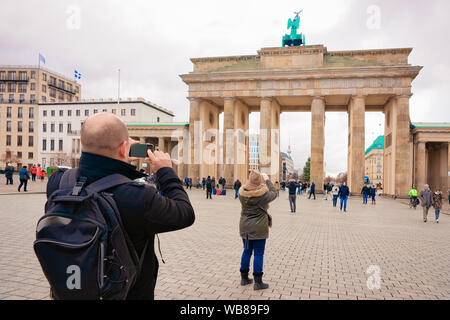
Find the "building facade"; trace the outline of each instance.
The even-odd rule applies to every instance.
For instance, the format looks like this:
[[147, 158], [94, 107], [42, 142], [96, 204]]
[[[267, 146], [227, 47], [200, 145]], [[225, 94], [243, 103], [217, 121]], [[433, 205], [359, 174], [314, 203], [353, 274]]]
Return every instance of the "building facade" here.
[[384, 148], [384, 136], [379, 136], [373, 143], [365, 152], [365, 175], [369, 177], [370, 183], [382, 187], [383, 183], [383, 170]]
[[413, 180], [416, 187], [419, 190], [423, 189], [424, 184], [429, 184], [432, 191], [440, 189], [445, 196], [450, 187], [450, 123], [411, 123], [414, 146], [413, 152], [414, 156], [414, 166]]
[[81, 85], [65, 77], [43, 67], [29, 66], [0, 66], [0, 168], [4, 168], [7, 162], [18, 168], [39, 163], [38, 154], [38, 128], [39, 102], [64, 102], [79, 101], [81, 96]]
[[259, 170], [259, 134], [250, 134], [249, 137], [249, 171], [255, 170]]
[[282, 152], [281, 153], [281, 165], [280, 176], [281, 180], [286, 180], [293, 176], [294, 174], [294, 163], [290, 155], [286, 153]]
[[121, 100], [119, 104], [111, 99], [107, 100], [101, 99], [97, 100], [93, 99], [76, 102], [52, 103], [39, 103], [38, 132], [37, 146], [38, 150], [38, 162], [44, 167], [62, 166], [77, 167], [81, 153], [81, 143], [80, 134], [82, 123], [91, 115], [102, 112], [107, 112], [115, 114], [119, 117], [126, 123], [139, 123], [143, 122], [166, 123], [172, 123], [174, 115], [171, 111], [154, 104], [142, 98]]

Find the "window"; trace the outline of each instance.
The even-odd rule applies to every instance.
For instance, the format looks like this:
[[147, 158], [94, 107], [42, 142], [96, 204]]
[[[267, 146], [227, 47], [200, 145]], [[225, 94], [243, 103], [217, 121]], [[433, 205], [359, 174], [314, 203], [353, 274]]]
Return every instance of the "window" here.
[[126, 116], [126, 109], [122, 109], [121, 112], [121, 116]]
[[67, 133], [71, 133], [72, 132], [71, 127], [71, 123], [68, 123], [67, 126]]
[[20, 71], [19, 74], [19, 80], [27, 80], [27, 72], [25, 71]]
[[93, 112], [95, 114], [99, 113], [98, 112], [98, 109], [94, 109]]
[[46, 98], [47, 100], [46, 96], [42, 96], [42, 101], [45, 102], [46, 102]]
[[52, 76], [50, 76], [50, 78], [49, 83], [54, 86], [56, 86], [56, 78]]
[[47, 115], [47, 110], [43, 110], [43, 117], [46, 117]]
[[67, 94], [67, 101], [71, 102], [72, 100], [72, 96], [69, 94]]
[[64, 88], [64, 84], [63, 80], [58, 80], [58, 87], [60, 88]]
[[8, 80], [17, 80], [16, 77], [16, 72], [14, 71], [9, 71], [8, 74]]
[[46, 85], [42, 85], [42, 92], [45, 93], [46, 93]]
[[42, 75], [42, 79], [43, 81], [47, 81], [47, 76], [44, 72]]
[[25, 101], [25, 97], [24, 94], [20, 94], [19, 98], [19, 102], [22, 103]]
[[59, 123], [59, 132], [62, 133], [63, 133], [63, 123]]
[[29, 119], [34, 119], [34, 107], [30, 107], [29, 110]]
[[103, 112], [107, 112], [107, 109], [103, 109], [102, 113]]
[[28, 155], [28, 159], [33, 159], [34, 157], [34, 156], [33, 152], [29, 152]]
[[112, 113], [115, 114], [116, 114], [116, 109], [112, 109]]
[[34, 145], [34, 138], [33, 136], [29, 136], [28, 142], [28, 146], [31, 147], [35, 146]]
[[0, 71], [0, 80], [6, 80], [6, 72], [4, 71]]
[[64, 110], [59, 110], [59, 116], [62, 117], [63, 117], [64, 114]]
[[89, 116], [89, 111], [87, 108], [85, 111], [85, 116]]
[[18, 121], [18, 127], [17, 128], [18, 132], [22, 132], [23, 130], [23, 126], [22, 121]]
[[6, 92], [6, 84], [4, 83], [0, 83], [0, 92]]
[[12, 125], [11, 121], [7, 121], [6, 125], [7, 123], [7, 132], [11, 132], [11, 123]]
[[9, 88], [8, 92], [12, 93], [11, 92], [15, 93], [16, 91], [16, 85], [15, 83], [11, 83], [9, 84]]
[[36, 95], [35, 94], [31, 94], [30, 97], [30, 102], [31, 104], [35, 104], [36, 102]]
[[157, 117], [157, 122], [160, 122], [160, 117]]
[[3, 103], [3, 94], [0, 94], [0, 103]]
[[55, 114], [55, 110], [51, 110], [51, 116], [54, 117], [56, 113]]
[[47, 140], [45, 139], [43, 139], [42, 148], [43, 151], [46, 151], [47, 149]]
[[14, 94], [10, 94], [9, 97], [9, 101], [10, 103], [14, 103], [15, 99], [14, 98]]
[[70, 118], [72, 115], [72, 110], [67, 110], [67, 114]]
[[32, 82], [34, 83], [31, 83], [30, 90], [35, 91], [36, 89], [36, 83]]
[[52, 138], [51, 140], [50, 143], [50, 150], [53, 151], [54, 151], [55, 146], [55, 142]]
[[17, 136], [17, 146], [22, 146], [22, 136]]
[[76, 116], [80, 116], [80, 110], [76, 110]]
[[45, 123], [43, 123], [43, 132], [46, 133], [47, 131], [47, 124]]
[[64, 100], [64, 93], [62, 91], [58, 91], [58, 99], [60, 100]]
[[54, 88], [50, 88], [49, 93], [50, 91], [49, 95], [50, 93], [50, 97], [55, 98], [56, 96], [56, 90]]
[[21, 83], [20, 85], [19, 83], [19, 93], [26, 93], [27, 91], [27, 89], [26, 84]]
[[11, 135], [7, 135], [6, 138], [6, 146], [11, 146]]
[[35, 71], [31, 71], [31, 79], [36, 79], [36, 72]]
[[12, 107], [7, 107], [7, 117], [10, 118], [11, 118], [12, 114]]
[[22, 152], [17, 152], [17, 157], [18, 159], [22, 159]]
[[131, 116], [135, 116], [136, 114], [136, 109], [131, 109]]
[[61, 139], [59, 140], [58, 151], [63, 151], [63, 140]]
[[55, 124], [53, 123], [51, 123], [51, 132], [55, 132]]

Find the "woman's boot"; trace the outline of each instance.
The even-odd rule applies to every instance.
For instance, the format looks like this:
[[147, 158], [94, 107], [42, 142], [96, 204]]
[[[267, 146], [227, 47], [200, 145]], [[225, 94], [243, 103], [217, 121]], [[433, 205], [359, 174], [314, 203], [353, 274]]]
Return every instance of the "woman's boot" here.
[[248, 270], [246, 271], [240, 271], [241, 273], [241, 286], [245, 286], [250, 284], [253, 283], [253, 280], [248, 278], [248, 274], [249, 272]]
[[263, 273], [259, 274], [254, 274], [253, 273], [255, 282], [254, 285], [254, 290], [261, 290], [266, 289], [270, 286], [269, 285], [262, 282], [262, 277]]

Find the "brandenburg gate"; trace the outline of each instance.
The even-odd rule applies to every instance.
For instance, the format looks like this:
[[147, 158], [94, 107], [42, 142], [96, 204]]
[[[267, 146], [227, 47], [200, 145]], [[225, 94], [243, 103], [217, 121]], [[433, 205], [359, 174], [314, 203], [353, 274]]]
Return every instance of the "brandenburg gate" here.
[[[260, 144], [259, 159], [261, 171], [270, 174], [272, 180], [279, 179], [280, 129], [280, 113], [285, 112], [312, 112], [311, 137], [311, 178], [319, 191], [323, 188], [324, 172], [324, 133], [326, 112], [348, 112], [348, 182], [351, 192], [359, 194], [364, 182], [365, 112], [383, 112], [385, 116], [384, 193], [406, 196], [413, 182], [413, 144], [410, 132], [409, 100], [412, 94], [410, 86], [423, 67], [408, 64], [411, 48], [372, 50], [340, 51], [329, 51], [323, 45], [265, 48], [258, 51], [257, 55], [199, 58], [192, 59], [193, 71], [180, 77], [188, 85], [190, 106], [189, 143], [184, 155], [187, 165], [188, 176], [193, 178], [211, 176], [224, 176], [230, 185], [237, 179], [247, 181], [249, 143], [248, 134], [250, 112], [260, 112]], [[219, 154], [219, 113], [223, 113], [223, 159]]]

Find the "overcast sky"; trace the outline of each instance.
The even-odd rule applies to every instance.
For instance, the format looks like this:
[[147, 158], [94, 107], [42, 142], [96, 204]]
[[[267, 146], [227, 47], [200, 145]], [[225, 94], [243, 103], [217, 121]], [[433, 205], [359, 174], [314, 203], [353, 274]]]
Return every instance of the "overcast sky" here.
[[[74, 68], [84, 74], [81, 81], [83, 98], [100, 98], [117, 97], [117, 70], [121, 68], [121, 97], [144, 97], [175, 112], [175, 121], [187, 121], [189, 116], [187, 87], [178, 76], [192, 70], [191, 57], [199, 57], [255, 54], [261, 47], [281, 46], [281, 36], [287, 32], [286, 25], [293, 12], [303, 9], [300, 29], [306, 36], [307, 44], [323, 44], [330, 50], [347, 50], [410, 47], [414, 48], [410, 58], [410, 64], [424, 66], [423, 70], [413, 83], [414, 95], [411, 100], [411, 121], [450, 121], [450, 88], [449, 29], [450, 0], [407, 0], [363, 1], [359, 0], [301, 1], [232, 0], [222, 1], [149, 1], [87, 0], [83, 1], [47, 0], [2, 0], [0, 14], [0, 64], [37, 64], [39, 51], [46, 57], [46, 67], [72, 78]], [[325, 171], [333, 175], [347, 170], [347, 115], [343, 113], [326, 113]], [[285, 152], [290, 139], [293, 158], [296, 166], [302, 168], [310, 152], [310, 113], [284, 113], [281, 117], [281, 149]], [[366, 147], [384, 131], [384, 114], [372, 113], [366, 115]], [[259, 113], [251, 114], [251, 130], [259, 126]]]

